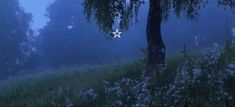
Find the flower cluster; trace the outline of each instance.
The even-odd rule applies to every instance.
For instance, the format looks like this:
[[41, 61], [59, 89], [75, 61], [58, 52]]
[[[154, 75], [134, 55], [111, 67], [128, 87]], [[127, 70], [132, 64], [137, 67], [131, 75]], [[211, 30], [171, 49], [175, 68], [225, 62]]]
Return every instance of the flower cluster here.
[[74, 105], [70, 99], [68, 98], [66, 101], [65, 107], [73, 107]]
[[[173, 106], [178, 105], [185, 106], [189, 106], [191, 102], [195, 106], [222, 106], [226, 101], [226, 105], [233, 105], [234, 101], [232, 101], [234, 95], [232, 94], [231, 90], [232, 88], [229, 89], [228, 86], [233, 84], [226, 84], [229, 78], [235, 79], [235, 74], [234, 76], [235, 69], [235, 65], [233, 64], [229, 64], [225, 70], [220, 61], [223, 57], [224, 53], [217, 47], [214, 47], [212, 50], [205, 54], [205, 58], [198, 62], [191, 60], [193, 62], [189, 63], [188, 64], [188, 60], [177, 70], [175, 79], [173, 83], [169, 87], [169, 91], [171, 91], [165, 94], [168, 95], [168, 98], [172, 97], [171, 103]], [[203, 102], [208, 104], [209, 105], [200, 104]], [[195, 101], [199, 99], [201, 100], [197, 101]], [[189, 105], [184, 105], [187, 104]]]
[[50, 101], [51, 106], [62, 106], [69, 107], [73, 107], [74, 105], [71, 100], [71, 95], [72, 97], [73, 93], [71, 93], [71, 91], [70, 87], [60, 87], [55, 91], [53, 91], [53, 94], [55, 94], [54, 100], [53, 98], [52, 101]]
[[225, 77], [223, 78], [234, 77], [235, 75], [235, 64], [229, 64], [227, 68], [224, 73], [226, 73], [224, 75]]
[[90, 90], [80, 92], [79, 97], [84, 100], [88, 100], [86, 101], [90, 100], [88, 101], [93, 101], [97, 99], [98, 95], [95, 91], [94, 89], [88, 89]]
[[109, 103], [110, 106], [144, 106], [149, 105], [151, 100], [151, 96], [148, 90], [149, 82], [149, 78], [143, 73], [139, 80], [124, 78], [121, 80], [112, 84], [110, 82], [104, 81], [104, 86], [106, 95], [107, 95], [110, 102]]
[[204, 57], [205, 56], [204, 60], [206, 61], [206, 66], [217, 64], [220, 57], [222, 53], [221, 49], [218, 48], [218, 45], [213, 45], [215, 46], [206, 53], [205, 53]]
[[[167, 80], [167, 76], [168, 72], [173, 72], [168, 70], [165, 68], [160, 70], [160, 72], [157, 76], [156, 79], [152, 79], [152, 76], [146, 74], [145, 70], [139, 78], [132, 79], [128, 78], [124, 78], [119, 81], [113, 82], [103, 81], [106, 101], [106, 105], [111, 106], [138, 106], [136, 107], [145, 106], [156, 106], [167, 107], [190, 106], [223, 106], [224, 104], [227, 106], [231, 106], [235, 103], [234, 96], [234, 86], [230, 86], [231, 84], [230, 82], [235, 80], [235, 64], [231, 63], [227, 65], [222, 66], [220, 61], [224, 54], [216, 45], [215, 47], [203, 56], [202, 59], [196, 60], [190, 57], [184, 53], [184, 61], [181, 66], [177, 68], [174, 75], [171, 79]], [[88, 93], [94, 92], [94, 90], [88, 90]], [[156, 85], [151, 84], [156, 83]], [[155, 82], [151, 82], [154, 80]], [[87, 94], [85, 95], [91, 95]]]

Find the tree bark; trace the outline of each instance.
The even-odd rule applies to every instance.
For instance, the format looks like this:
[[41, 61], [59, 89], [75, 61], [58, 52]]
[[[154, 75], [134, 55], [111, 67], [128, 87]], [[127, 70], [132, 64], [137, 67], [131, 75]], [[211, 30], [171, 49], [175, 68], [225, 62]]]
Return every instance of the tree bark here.
[[161, 66], [165, 64], [165, 46], [162, 39], [161, 32], [161, 23], [162, 19], [161, 12], [161, 5], [160, 1], [162, 0], [150, 0], [148, 17], [146, 33], [147, 35], [147, 40], [148, 56], [148, 60], [147, 64], [148, 70], [152, 71], [153, 70], [159, 69], [159, 66]]
[[[162, 0], [150, 0], [148, 17], [146, 33], [147, 37], [147, 43], [148, 55], [147, 70], [147, 74], [148, 74], [150, 78], [150, 82], [149, 89], [151, 94], [151, 98], [154, 98], [155, 88], [157, 85], [157, 75], [159, 75], [161, 68], [165, 63], [165, 46], [162, 39], [161, 32], [161, 24], [162, 18], [161, 9], [161, 5], [160, 1]], [[155, 105], [151, 103], [151, 107]]]

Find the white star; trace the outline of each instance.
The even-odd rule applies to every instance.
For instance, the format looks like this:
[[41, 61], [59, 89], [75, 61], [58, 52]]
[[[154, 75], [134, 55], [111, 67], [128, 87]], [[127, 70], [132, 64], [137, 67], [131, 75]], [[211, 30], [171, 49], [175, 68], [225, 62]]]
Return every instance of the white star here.
[[119, 37], [117, 38], [121, 38], [121, 33], [123, 32], [120, 32], [117, 28], [115, 32], [113, 32], [114, 36], [114, 38]]

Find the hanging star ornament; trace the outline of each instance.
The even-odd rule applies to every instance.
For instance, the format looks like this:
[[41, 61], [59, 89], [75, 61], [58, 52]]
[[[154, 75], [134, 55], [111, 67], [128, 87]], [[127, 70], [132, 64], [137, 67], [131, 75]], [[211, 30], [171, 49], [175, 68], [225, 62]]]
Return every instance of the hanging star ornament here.
[[112, 33], [114, 34], [113, 38], [118, 38], [116, 37], [121, 38], [121, 33], [123, 32], [120, 32], [117, 28], [115, 32]]

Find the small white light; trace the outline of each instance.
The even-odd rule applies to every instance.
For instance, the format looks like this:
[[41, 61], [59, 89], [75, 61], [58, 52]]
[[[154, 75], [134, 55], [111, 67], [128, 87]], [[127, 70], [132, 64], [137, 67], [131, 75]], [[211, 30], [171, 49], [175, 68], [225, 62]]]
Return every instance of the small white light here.
[[69, 30], [73, 28], [73, 25], [69, 25], [68, 28]]
[[232, 27], [232, 33], [234, 37], [235, 35], [235, 26], [233, 29]]

